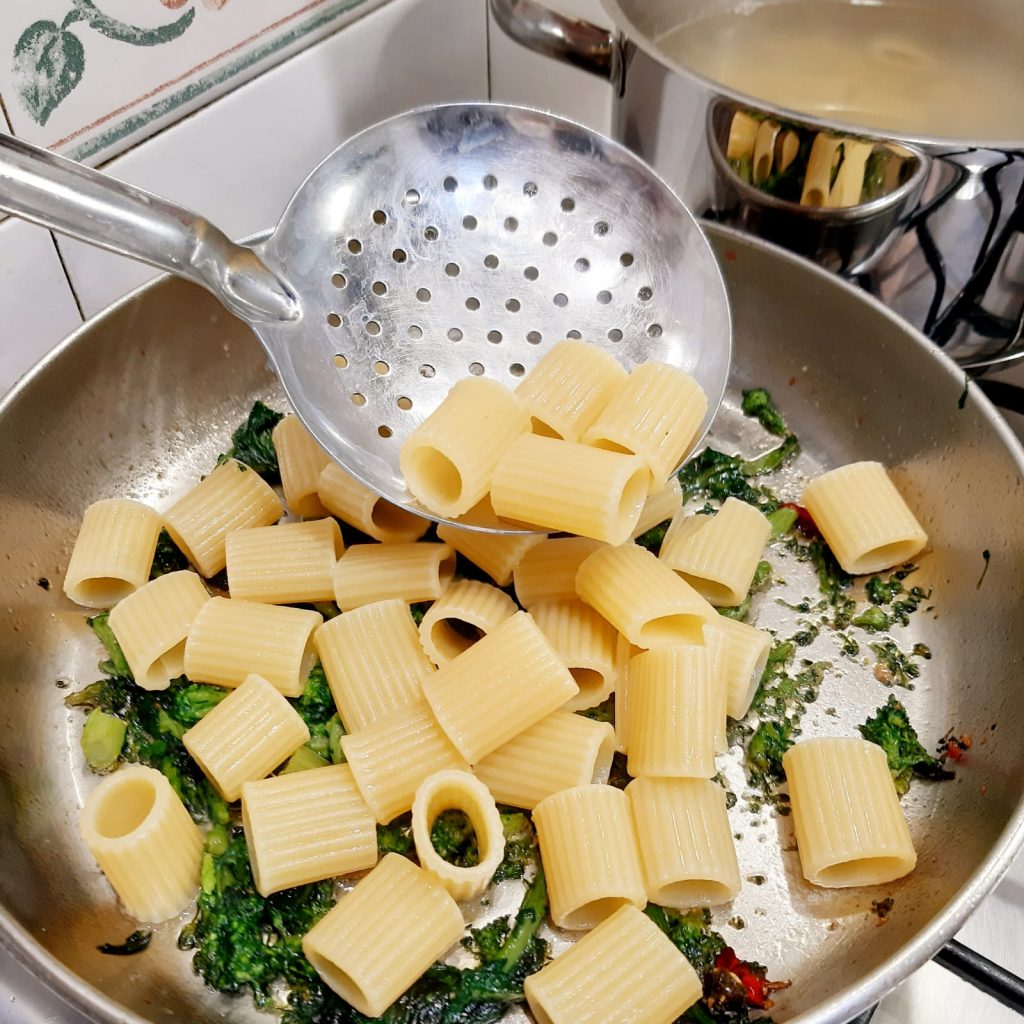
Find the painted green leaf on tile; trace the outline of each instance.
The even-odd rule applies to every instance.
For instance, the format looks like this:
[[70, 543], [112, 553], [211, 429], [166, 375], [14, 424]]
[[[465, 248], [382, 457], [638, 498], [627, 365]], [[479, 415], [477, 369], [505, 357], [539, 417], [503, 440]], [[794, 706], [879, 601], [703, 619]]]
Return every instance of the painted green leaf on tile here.
[[112, 40], [138, 46], [151, 46], [164, 44], [180, 37], [193, 22], [195, 15], [195, 8], [190, 9], [173, 22], [153, 28], [141, 28], [122, 22], [103, 13], [92, 0], [73, 0], [73, 10], [69, 18], [86, 21], [93, 29]]
[[24, 107], [38, 124], [44, 125], [58, 105], [68, 96], [81, 80], [85, 65], [84, 48], [77, 36], [51, 21], [38, 21], [29, 26], [22, 34], [14, 48], [13, 70], [19, 97]]

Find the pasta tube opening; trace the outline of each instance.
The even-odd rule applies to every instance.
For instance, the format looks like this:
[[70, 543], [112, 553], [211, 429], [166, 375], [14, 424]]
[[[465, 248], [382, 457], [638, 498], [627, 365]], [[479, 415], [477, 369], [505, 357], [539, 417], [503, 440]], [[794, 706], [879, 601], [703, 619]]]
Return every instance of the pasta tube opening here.
[[623, 897], [601, 897], [585, 903], [565, 917], [561, 927], [571, 930], [589, 930], [608, 918], [622, 907], [632, 903], [630, 899]]
[[76, 589], [75, 602], [90, 607], [111, 607], [136, 590], [136, 586], [129, 581], [112, 577], [95, 577], [81, 582]]
[[678, 613], [654, 617], [640, 626], [641, 646], [672, 644], [703, 644], [703, 625], [707, 619], [697, 614]]
[[422, 533], [423, 518], [412, 514], [380, 497], [373, 505], [370, 515], [371, 523], [383, 534], [401, 536], [405, 539], [414, 540], [418, 534]]
[[434, 648], [447, 660], [452, 660], [471, 646], [485, 635], [482, 628], [455, 616], [435, 621], [430, 631], [430, 641]]
[[[604, 692], [606, 679], [604, 674], [600, 670], [582, 667], [573, 667], [569, 666], [570, 674], [576, 682], [580, 691], [579, 695], [580, 707], [586, 708], [596, 706], [592, 703], [583, 703]], [[600, 703], [599, 699], [594, 703]]]
[[367, 995], [357, 982], [341, 968], [326, 957], [312, 949], [307, 949], [305, 953], [306, 957], [328, 986], [336, 992], [346, 1002], [355, 1007], [366, 1006], [369, 1002]]
[[440, 508], [459, 505], [463, 494], [463, 480], [462, 475], [455, 463], [437, 448], [424, 446], [410, 451], [404, 472], [408, 487], [430, 508]]
[[824, 887], [853, 887], [879, 884], [886, 880], [902, 877], [908, 870], [906, 857], [901, 856], [856, 858], [831, 865], [820, 870], [813, 879], [807, 880]]
[[133, 775], [110, 787], [97, 807], [93, 824], [98, 835], [106, 839], [120, 839], [143, 828], [156, 803], [157, 794], [151, 777]]

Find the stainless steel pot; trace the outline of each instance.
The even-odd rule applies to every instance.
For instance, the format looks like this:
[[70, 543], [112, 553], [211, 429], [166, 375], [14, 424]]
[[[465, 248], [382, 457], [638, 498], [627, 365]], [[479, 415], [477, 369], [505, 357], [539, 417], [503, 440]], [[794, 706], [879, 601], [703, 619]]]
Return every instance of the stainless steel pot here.
[[[934, 613], [917, 615], [902, 641], [928, 643], [935, 654], [915, 691], [899, 691], [928, 745], [952, 726], [972, 734], [976, 745], [955, 782], [918, 787], [904, 800], [919, 854], [918, 870], [895, 886], [843, 891], [813, 890], [802, 881], [792, 844], [791, 820], [736, 807], [741, 874], [766, 876], [765, 885], [749, 883], [717, 921], [741, 952], [770, 964], [773, 977], [792, 978], [793, 987], [779, 995], [776, 1019], [807, 1024], [839, 1024], [870, 1005], [938, 950], [995, 884], [1024, 839], [1024, 704], [1019, 700], [1020, 639], [1024, 634], [1024, 452], [985, 398], [972, 388], [962, 409], [963, 374], [906, 324], [835, 277], [751, 238], [713, 225], [709, 230], [732, 296], [735, 353], [733, 379], [714, 429], [718, 444], [751, 450], [766, 439], [737, 409], [739, 388], [764, 384], [776, 394], [805, 447], [785, 493], [798, 494], [800, 475], [856, 458], [881, 458], [893, 466], [932, 538], [933, 550], [915, 580], [935, 586]], [[103, 1024], [177, 1020], [205, 1024], [270, 1018], [204, 989], [175, 945], [175, 924], [160, 927], [147, 953], [125, 959], [98, 954], [97, 943], [122, 940], [136, 925], [121, 913], [78, 837], [77, 821], [84, 794], [96, 781], [84, 768], [79, 747], [81, 715], [64, 709], [65, 686], [93, 681], [99, 653], [78, 609], [63, 598], [59, 584], [84, 506], [104, 496], [134, 497], [161, 506], [193, 483], [229, 443], [230, 430], [253, 397], [282, 401], [275, 379], [252, 333], [199, 287], [166, 277], [137, 291], [86, 324], [41, 364], [0, 405], [0, 603], [6, 622], [0, 637], [0, 938], [38, 977]], [[866, 665], [844, 661], [803, 728], [847, 735], [889, 694]], [[784, 570], [795, 600], [815, 585], [791, 559]], [[766, 601], [765, 623], [792, 632], [794, 612]], [[722, 769], [738, 793], [743, 775], [735, 750]], [[896, 901], [882, 929], [870, 903], [887, 895]], [[984, 549], [991, 552], [990, 569], [979, 587]], [[742, 933], [725, 922], [742, 917]]]
[[[964, 366], [980, 368], [1024, 358], [1024, 141], [881, 135], [877, 129], [810, 116], [805, 112], [785, 109], [714, 82], [667, 56], [657, 42], [665, 33], [698, 18], [735, 9], [734, 0], [601, 0], [613, 27], [612, 31], [557, 15], [535, 0], [490, 0], [495, 19], [509, 35], [530, 48], [609, 78], [615, 91], [613, 133], [652, 164], [695, 212], [765, 237], [813, 259], [860, 285], [925, 333]], [[920, 157], [922, 167], [913, 187], [870, 210], [780, 210], [761, 192], [743, 190], [715, 150], [721, 146], [721, 112], [739, 107], [822, 130], [853, 133], [899, 144]], [[971, 17], [1020, 27], [1024, 13], [1017, 0], [987, 0], [971, 9]], [[929, 19], [962, 8], [961, 0], [915, 0]]]

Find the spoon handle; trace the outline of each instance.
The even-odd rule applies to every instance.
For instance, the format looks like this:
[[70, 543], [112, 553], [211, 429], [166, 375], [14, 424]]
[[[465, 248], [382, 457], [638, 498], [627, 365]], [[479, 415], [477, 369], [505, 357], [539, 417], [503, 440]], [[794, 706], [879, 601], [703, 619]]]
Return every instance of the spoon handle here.
[[299, 317], [299, 304], [290, 287], [269, 270], [256, 253], [231, 241], [225, 234], [207, 220], [164, 199], [112, 177], [0, 132], [0, 208], [14, 215], [104, 249], [136, 259], [207, 287], [232, 313], [249, 322], [288, 321]]

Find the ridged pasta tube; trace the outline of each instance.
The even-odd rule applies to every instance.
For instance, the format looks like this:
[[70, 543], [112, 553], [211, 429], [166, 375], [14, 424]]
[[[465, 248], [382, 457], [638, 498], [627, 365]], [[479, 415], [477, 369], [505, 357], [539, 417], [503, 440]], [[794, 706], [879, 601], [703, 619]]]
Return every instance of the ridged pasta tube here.
[[490, 497], [495, 513], [504, 518], [536, 525], [548, 530], [569, 532], [618, 545], [630, 537], [646, 499], [649, 475], [642, 460], [634, 456], [526, 433], [507, 449], [494, 470]]
[[359, 793], [350, 765], [340, 764], [245, 783], [242, 788], [242, 819], [252, 872], [257, 890], [264, 896], [299, 885], [367, 869], [375, 865], [378, 856], [376, 822]]
[[598, 541], [582, 537], [546, 538], [523, 556], [513, 574], [517, 599], [528, 610], [540, 602], [576, 600], [577, 596], [576, 585], [576, 575], [583, 561], [603, 544]]
[[615, 547], [604, 547], [591, 554], [581, 565], [576, 577], [576, 587], [580, 598], [594, 608], [634, 645], [644, 648], [653, 648], [703, 642], [703, 623], [718, 615], [713, 608], [687, 583], [649, 551], [631, 543]]
[[535, 807], [533, 816], [548, 883], [551, 917], [557, 927], [572, 930], [584, 930], [594, 927], [626, 903], [641, 908], [647, 903], [639, 850], [628, 799], [622, 790], [606, 785], [585, 785], [559, 791], [543, 800]]
[[259, 675], [249, 675], [247, 679], [182, 736], [182, 743], [226, 801], [233, 802], [241, 796], [243, 783], [265, 778], [311, 737], [305, 722], [277, 689]]
[[507, 594], [495, 587], [475, 580], [459, 580], [451, 585], [445, 593], [425, 612], [419, 626], [419, 636], [423, 649], [434, 664], [440, 667], [451, 661], [518, 611], [516, 604]]
[[772, 642], [771, 634], [745, 623], [718, 615], [717, 620], [710, 620], [704, 627], [704, 640], [717, 666], [725, 693], [727, 716], [738, 720], [748, 712], [767, 662]]
[[464, 758], [473, 765], [578, 694], [578, 687], [564, 664], [528, 613], [520, 611], [424, 681], [422, 690], [441, 727]]
[[384, 715], [422, 699], [422, 683], [434, 670], [422, 647], [407, 604], [399, 598], [365, 605], [327, 621], [314, 633], [314, 640], [345, 729], [353, 732], [366, 728]]
[[413, 542], [421, 538], [430, 526], [430, 520], [394, 505], [364, 485], [333, 462], [325, 466], [318, 479], [318, 497], [328, 512], [376, 540], [383, 543]]
[[106, 499], [94, 503], [86, 509], [65, 574], [63, 589], [69, 599], [81, 605], [94, 608], [109, 608], [144, 585], [148, 579], [162, 523], [158, 513], [141, 502], [124, 499]]
[[400, 464], [408, 489], [429, 510], [449, 518], [462, 515], [483, 498], [491, 487], [492, 475], [499, 459], [507, 449], [530, 425], [529, 413], [514, 393], [495, 381], [480, 377], [464, 379], [455, 384], [441, 403], [412, 433], [403, 445], [400, 454]]
[[142, 921], [156, 923], [176, 916], [186, 908], [198, 889], [203, 847], [202, 834], [166, 778], [156, 769], [140, 765], [129, 765], [104, 778], [86, 798], [80, 822], [81, 836], [130, 916]]
[[805, 172], [800, 204], [813, 207], [822, 207], [826, 205], [831, 187], [831, 176], [833, 168], [840, 158], [840, 148], [843, 141], [842, 137], [829, 134], [825, 132], [819, 132], [814, 136]]
[[728, 902], [738, 894], [741, 884], [732, 831], [727, 812], [725, 790], [707, 779], [670, 779], [638, 778], [626, 787], [637, 832], [649, 902], [682, 910], [697, 906], [713, 906]]
[[718, 512], [712, 515], [677, 513], [666, 534], [658, 558], [679, 574], [712, 605], [729, 607], [740, 604], [746, 597], [771, 530], [767, 517], [755, 507], [730, 496]]
[[576, 442], [629, 377], [627, 372], [612, 355], [586, 342], [565, 340], [557, 343], [544, 355], [516, 388], [516, 394], [530, 412], [532, 432]]
[[321, 472], [331, 460], [296, 416], [288, 415], [279, 422], [272, 432], [272, 439], [277, 456], [285, 499], [289, 508], [294, 515], [304, 517], [319, 517], [325, 515], [326, 511], [319, 498], [318, 485]]
[[287, 697], [300, 697], [315, 660], [312, 632], [324, 621], [320, 613], [310, 610], [216, 597], [210, 599], [200, 610], [190, 626], [184, 654], [184, 671], [191, 680], [229, 687], [239, 686], [252, 672], [260, 675]]
[[333, 518], [233, 531], [226, 537], [226, 559], [229, 588], [232, 598], [279, 604], [327, 602], [334, 599], [334, 568], [344, 549], [340, 529]]
[[680, 510], [682, 503], [682, 490], [678, 476], [672, 475], [666, 485], [650, 494], [646, 500], [639, 519], [632, 535], [633, 539], [662, 523], [673, 518]]
[[613, 626], [592, 608], [578, 600], [571, 601], [541, 602], [532, 608], [531, 612], [538, 627], [548, 639], [576, 682], [580, 691], [566, 702], [565, 709], [571, 711], [587, 709], [602, 703], [614, 690], [618, 677], [617, 655], [619, 635]]
[[858, 738], [834, 737], [800, 741], [784, 753], [783, 766], [789, 787], [795, 833], [804, 877], [814, 885], [831, 888], [881, 884], [893, 881], [913, 871], [917, 858], [889, 768], [886, 753], [879, 745]]
[[839, 563], [846, 572], [856, 575], [872, 573], [896, 566], [913, 558], [923, 550], [928, 540], [927, 535], [891, 480], [884, 466], [877, 462], [858, 462], [834, 469], [814, 479], [804, 489], [802, 500]]
[[304, 953], [325, 983], [360, 1013], [372, 1018], [380, 1017], [442, 954], [462, 936], [464, 928], [462, 914], [454, 899], [430, 875], [399, 854], [387, 854], [371, 872], [304, 936], [302, 945]]
[[707, 399], [697, 382], [685, 371], [664, 363], [649, 362], [638, 365], [630, 374], [629, 379], [583, 435], [582, 443], [616, 452], [635, 454], [643, 460], [649, 471], [651, 488], [660, 489], [673, 471], [680, 465], [695, 443], [700, 425], [707, 410]]
[[342, 611], [349, 611], [364, 605], [399, 597], [408, 604], [438, 599], [454, 577], [455, 557], [453, 550], [446, 543], [394, 543], [390, 544], [363, 544], [350, 546], [336, 564], [334, 576], [334, 597]]
[[530, 810], [548, 796], [567, 788], [607, 782], [615, 749], [615, 735], [612, 726], [560, 709], [546, 717], [488, 755], [474, 767], [474, 773], [485, 784], [498, 802]]
[[[419, 865], [435, 878], [456, 900], [463, 901], [479, 896], [485, 891], [504, 856], [505, 840], [502, 823], [495, 802], [486, 785], [469, 772], [450, 770], [437, 773], [424, 780], [417, 789], [412, 808], [412, 831]], [[475, 833], [479, 854], [478, 864], [469, 867], [455, 865], [445, 860], [434, 848], [431, 835], [435, 821], [444, 811], [460, 810], [467, 818]]]
[[426, 702], [421, 700], [390, 712], [367, 727], [342, 737], [341, 743], [346, 759], [351, 766], [359, 791], [378, 823], [385, 824], [411, 808], [417, 787], [430, 775], [447, 769], [464, 770], [469, 766], [440, 727]]
[[612, 1006], [615, 1020], [638, 1024], [671, 1024], [702, 996], [702, 982], [691, 965], [671, 940], [641, 911], [627, 904], [524, 982], [525, 995], [537, 1024], [608, 1024]]
[[628, 771], [633, 776], [712, 778], [715, 774], [715, 712], [720, 711], [724, 718], [724, 705], [715, 699], [715, 681], [711, 675], [707, 647], [688, 645], [644, 652], [630, 659], [627, 670], [629, 674], [629, 732]]
[[200, 577], [190, 570], [182, 570], [157, 577], [121, 601], [110, 613], [109, 625], [122, 649], [137, 685], [146, 690], [163, 690], [184, 671], [184, 654], [187, 636], [195, 617], [211, 597]]
[[274, 490], [253, 469], [233, 459], [229, 459], [215, 469], [164, 513], [164, 525], [174, 542], [204, 577], [212, 577], [226, 566], [226, 535], [236, 530], [273, 524], [283, 515], [284, 509]]
[[[473, 531], [446, 524], [438, 524], [436, 536], [489, 575], [499, 587], [507, 587], [512, 580], [514, 570], [527, 553], [546, 539], [544, 533], [499, 535]], [[480, 525], [502, 528], [508, 526], [494, 514], [489, 498], [485, 498], [473, 508], [466, 518]]]

